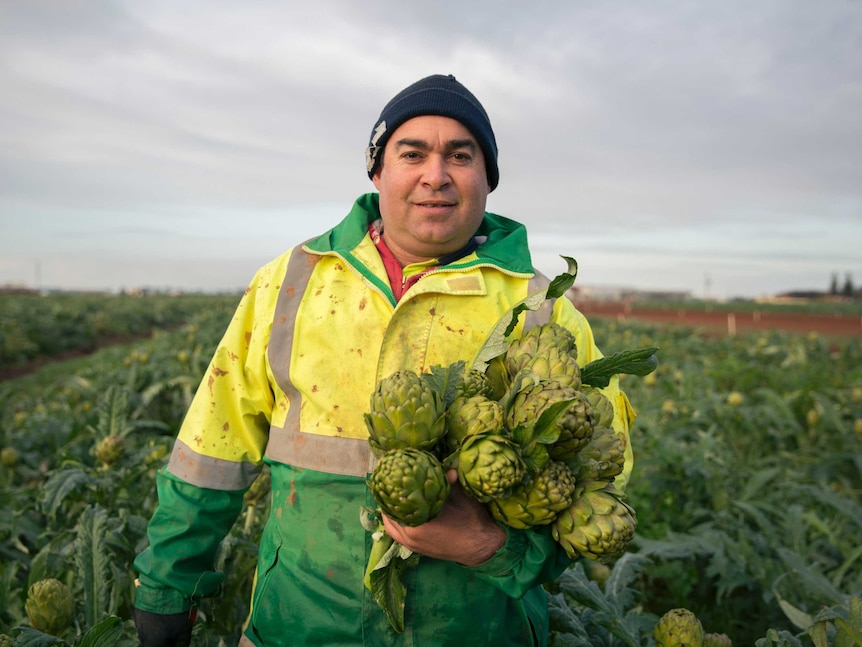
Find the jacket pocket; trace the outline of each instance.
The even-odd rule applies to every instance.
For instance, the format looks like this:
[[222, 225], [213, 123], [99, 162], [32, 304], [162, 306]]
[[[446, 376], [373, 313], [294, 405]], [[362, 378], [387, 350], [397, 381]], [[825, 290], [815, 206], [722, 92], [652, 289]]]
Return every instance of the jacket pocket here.
[[266, 565], [263, 575], [256, 584], [252, 599], [251, 628], [255, 635], [259, 640], [263, 641], [263, 637], [258, 629], [258, 623], [255, 621], [259, 618], [261, 607], [261, 602], [265, 597], [275, 570], [278, 564], [279, 556], [281, 549], [280, 541], [275, 547], [272, 557]]

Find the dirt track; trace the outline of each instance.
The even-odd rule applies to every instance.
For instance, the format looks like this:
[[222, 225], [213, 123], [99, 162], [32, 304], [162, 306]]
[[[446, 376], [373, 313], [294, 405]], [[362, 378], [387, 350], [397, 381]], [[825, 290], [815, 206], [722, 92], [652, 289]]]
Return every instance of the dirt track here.
[[782, 313], [771, 311], [748, 311], [732, 312], [725, 310], [716, 310], [711, 312], [675, 309], [669, 304], [666, 309], [642, 308], [635, 303], [596, 301], [578, 301], [574, 303], [587, 317], [611, 317], [620, 320], [631, 319], [654, 323], [668, 323], [706, 329], [715, 333], [730, 334], [758, 331], [780, 330], [804, 334], [815, 332], [824, 336], [862, 337], [862, 318], [858, 315], [828, 315], [797, 313]]

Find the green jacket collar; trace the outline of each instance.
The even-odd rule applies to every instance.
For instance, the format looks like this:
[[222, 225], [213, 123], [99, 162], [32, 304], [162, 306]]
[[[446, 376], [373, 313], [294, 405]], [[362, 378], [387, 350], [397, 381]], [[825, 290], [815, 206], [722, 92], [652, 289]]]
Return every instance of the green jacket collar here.
[[[475, 257], [468, 257], [467, 262], [453, 264], [466, 267], [481, 265], [493, 265], [508, 273], [533, 275], [534, 271], [528, 246], [526, 228], [520, 223], [505, 217], [486, 212], [477, 234], [487, 239], [475, 250]], [[305, 247], [311, 251], [319, 253], [336, 253], [347, 256], [356, 248], [368, 233], [368, 225], [379, 217], [379, 193], [368, 193], [359, 197], [346, 217], [337, 225], [322, 235], [306, 243]]]

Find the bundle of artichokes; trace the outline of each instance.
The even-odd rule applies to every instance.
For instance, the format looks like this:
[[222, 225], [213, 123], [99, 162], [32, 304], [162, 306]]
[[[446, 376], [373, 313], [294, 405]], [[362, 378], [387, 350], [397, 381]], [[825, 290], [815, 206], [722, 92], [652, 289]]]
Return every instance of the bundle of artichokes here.
[[620, 555], [635, 533], [636, 515], [613, 482], [624, 469], [625, 437], [613, 430], [614, 408], [602, 392], [584, 381], [573, 334], [556, 323], [532, 327], [489, 364], [486, 371], [464, 370], [463, 363], [446, 368], [444, 378], [402, 370], [380, 381], [371, 399], [369, 412], [365, 416], [371, 448], [379, 460], [368, 482], [378, 508], [403, 525], [419, 525], [437, 516], [449, 492], [445, 469], [456, 468], [460, 484], [469, 495], [486, 504], [496, 520], [518, 529], [551, 524], [552, 534], [572, 559], [580, 556], [601, 561]]
[[450, 490], [445, 471], [457, 469], [459, 483], [466, 493], [486, 505], [497, 521], [519, 530], [549, 524], [554, 538], [572, 559], [584, 557], [601, 562], [620, 555], [634, 536], [637, 516], [613, 481], [623, 472], [626, 438], [613, 429], [614, 406], [601, 391], [616, 373], [647, 374], [656, 368], [655, 347], [624, 352], [580, 367], [574, 335], [558, 324], [548, 323], [531, 328], [478, 368], [459, 363], [420, 375], [406, 369], [379, 381], [365, 416], [370, 446], [378, 462], [367, 482], [379, 510], [363, 509], [363, 522], [376, 540], [366, 572], [366, 583], [398, 632], [403, 630], [403, 603], [404, 588], [394, 594], [391, 588], [398, 578], [386, 576], [386, 569], [404, 569], [412, 555], [386, 537], [378, 510], [403, 525], [415, 526], [433, 519], [442, 509]]

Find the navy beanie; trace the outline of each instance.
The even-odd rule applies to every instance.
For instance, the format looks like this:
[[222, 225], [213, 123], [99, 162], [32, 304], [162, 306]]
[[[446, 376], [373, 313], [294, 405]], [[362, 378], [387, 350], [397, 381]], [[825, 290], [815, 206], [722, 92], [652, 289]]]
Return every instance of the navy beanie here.
[[449, 117], [462, 123], [476, 139], [483, 152], [490, 190], [495, 190], [499, 180], [497, 160], [498, 153], [496, 141], [488, 116], [478, 99], [452, 75], [432, 75], [420, 80], [401, 91], [384, 107], [372, 131], [366, 154], [368, 177], [372, 178], [381, 158], [381, 154], [391, 134], [402, 124], [412, 118], [425, 115], [435, 115]]

